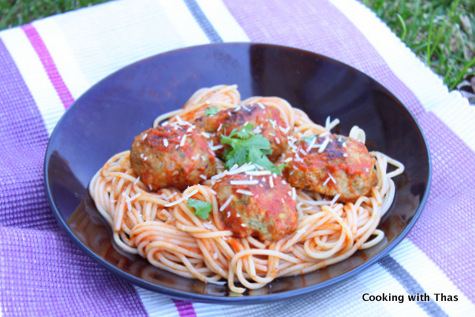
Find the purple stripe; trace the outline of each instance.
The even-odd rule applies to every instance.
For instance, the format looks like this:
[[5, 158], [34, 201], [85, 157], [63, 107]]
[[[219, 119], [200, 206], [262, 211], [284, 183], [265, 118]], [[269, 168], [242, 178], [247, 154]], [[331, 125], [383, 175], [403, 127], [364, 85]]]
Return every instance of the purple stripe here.
[[1, 305], [5, 316], [79, 316], [83, 315], [94, 316], [148, 316], [135, 290], [132, 285], [117, 277], [100, 266], [87, 256], [71, 242], [62, 230], [52, 231], [0, 227], [0, 270], [2, 278], [0, 291]]
[[195, 317], [197, 316], [193, 306], [191, 302], [187, 301], [184, 301], [176, 299], [172, 299], [177, 309], [180, 316], [183, 317]]
[[[341, 61], [362, 71], [375, 79], [386, 87], [391, 87], [392, 92], [416, 115], [425, 111], [415, 97], [397, 77], [391, 71], [384, 60], [372, 46], [363, 34], [337, 9], [331, 4], [324, 0], [316, 0], [286, 1], [278, 0], [260, 1], [246, 0], [240, 1], [224, 0], [229, 10], [247, 34], [252, 42], [257, 42], [277, 44], [295, 47], [319, 53]], [[261, 12], [260, 16], [272, 17], [264, 19], [256, 19], [256, 12]]]
[[[420, 102], [401, 80], [395, 76], [384, 60], [359, 30], [337, 9], [325, 0], [296, 2], [273, 0], [263, 2], [247, 0], [239, 1], [224, 0], [229, 10], [250, 38], [251, 42], [264, 42], [292, 46], [320, 53], [344, 62], [366, 73], [384, 85], [400, 99], [416, 117], [422, 128], [430, 146], [433, 163], [433, 179], [431, 192], [424, 211], [419, 221], [408, 237], [433, 260], [443, 271], [471, 300], [475, 301], [473, 289], [475, 271], [470, 262], [475, 256], [471, 242], [475, 234], [473, 226], [474, 221], [475, 189], [475, 164], [469, 164], [468, 160], [473, 161], [474, 154], [447, 126], [431, 113], [426, 113]], [[255, 12], [261, 12], [262, 16], [273, 17], [269, 19], [255, 19]]]
[[42, 63], [45, 70], [63, 105], [66, 109], [75, 101], [64, 81], [59, 73], [54, 61], [41, 37], [35, 28], [32, 24], [28, 24], [21, 27], [26, 35], [36, 52], [39, 58]]
[[41, 115], [33, 99], [14, 62], [2, 41], [0, 39], [0, 103], [1, 107], [0, 134], [0, 143], [2, 147], [0, 154], [0, 161], [2, 165], [0, 169], [0, 226], [13, 226], [27, 228], [46, 229], [57, 228], [57, 224], [51, 213], [47, 202], [43, 184], [43, 160], [48, 137]]
[[433, 172], [431, 192], [425, 208], [419, 220], [409, 235], [409, 239], [429, 256], [471, 301], [475, 303], [475, 294], [472, 289], [475, 284], [475, 270], [472, 262], [475, 257], [475, 249], [473, 245], [475, 215], [475, 166], [474, 161], [475, 153], [459, 138], [433, 113], [417, 118], [425, 133], [432, 155]]
[[94, 262], [74, 245], [58, 226], [48, 205], [44, 189], [43, 170], [43, 162], [48, 136], [40, 113], [20, 73], [2, 40], [0, 38], [0, 143], [2, 147], [0, 154], [0, 238], [0, 305], [4, 316], [18, 315], [25, 316], [60, 316], [81, 315], [87, 313], [93, 316], [116, 316], [118, 311], [131, 316], [147, 314], [135, 290], [131, 285], [116, 277]]

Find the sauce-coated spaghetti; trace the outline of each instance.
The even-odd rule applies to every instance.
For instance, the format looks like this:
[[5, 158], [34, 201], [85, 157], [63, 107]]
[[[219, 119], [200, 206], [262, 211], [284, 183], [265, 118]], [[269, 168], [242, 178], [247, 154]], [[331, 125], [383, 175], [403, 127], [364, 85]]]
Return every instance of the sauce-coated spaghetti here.
[[[292, 182], [292, 175], [309, 175], [308, 168], [316, 168], [315, 158], [331, 150], [332, 143], [335, 151], [345, 151], [353, 144], [365, 144], [365, 133], [355, 126], [348, 137], [327, 137], [339, 120], [327, 121], [325, 126], [314, 124], [302, 110], [294, 108], [285, 100], [275, 97], [254, 97], [241, 101], [237, 87], [222, 85], [198, 90], [181, 109], [162, 115], [155, 120], [154, 126], [171, 127], [175, 130], [153, 130], [161, 152], [183, 149], [183, 159], [189, 160], [192, 166], [185, 183], [174, 181], [187, 173], [188, 167], [184, 165], [180, 172], [162, 178], [164, 182], [155, 182], [157, 177], [141, 171], [142, 180], [132, 165], [130, 151], [119, 153], [110, 158], [92, 179], [89, 188], [98, 210], [112, 227], [114, 241], [122, 250], [145, 257], [154, 266], [188, 278], [195, 278], [207, 283], [227, 283], [232, 292], [242, 293], [247, 289], [256, 289], [264, 286], [276, 278], [308, 273], [346, 259], [358, 250], [374, 246], [383, 239], [384, 233], [377, 228], [382, 215], [390, 208], [395, 192], [395, 185], [391, 178], [403, 172], [404, 165], [379, 152], [371, 152], [369, 162], [375, 162], [370, 171], [366, 170], [374, 179], [369, 179], [370, 185], [366, 194], [360, 195], [358, 185], [341, 185], [356, 179], [342, 179], [336, 176], [360, 175], [347, 166], [345, 172], [334, 168], [320, 181], [308, 177], [302, 184], [302, 176]], [[199, 123], [206, 128], [215, 123], [214, 131], [218, 131], [230, 116], [240, 111], [251, 113], [251, 107], [267, 109], [272, 132], [268, 132], [263, 125], [250, 126], [254, 129], [249, 135], [262, 134], [271, 139], [275, 165], [285, 164], [282, 177], [251, 162], [226, 168], [222, 151], [227, 149], [214, 134], [197, 128]], [[240, 211], [260, 201], [266, 195], [272, 198], [272, 205], [254, 218], [252, 210]], [[188, 204], [191, 199], [210, 205], [210, 216], [205, 219], [198, 217], [195, 209]], [[207, 151], [197, 151], [196, 139], [192, 140], [194, 133], [206, 136], [212, 153], [220, 153], [216, 158]], [[286, 213], [272, 214], [275, 204], [294, 210], [296, 222], [290, 224]], [[140, 168], [161, 166], [159, 161], [148, 166], [147, 159], [151, 155], [144, 152], [132, 159], [141, 161]], [[213, 119], [218, 117], [221, 112], [222, 121], [201, 124], [197, 118]], [[175, 144], [168, 134], [174, 131], [184, 131]], [[343, 152], [340, 156], [331, 154], [338, 159], [345, 160], [348, 155]], [[281, 223], [265, 216], [285, 218]], [[253, 234], [249, 227], [258, 228], [259, 234]], [[177, 187], [163, 187], [159, 184], [176, 184]], [[216, 160], [212, 173], [208, 163]], [[139, 137], [145, 141], [149, 136], [145, 133]], [[395, 167], [388, 173], [388, 164]], [[320, 192], [311, 190], [314, 185]], [[190, 179], [196, 183], [188, 186]]]

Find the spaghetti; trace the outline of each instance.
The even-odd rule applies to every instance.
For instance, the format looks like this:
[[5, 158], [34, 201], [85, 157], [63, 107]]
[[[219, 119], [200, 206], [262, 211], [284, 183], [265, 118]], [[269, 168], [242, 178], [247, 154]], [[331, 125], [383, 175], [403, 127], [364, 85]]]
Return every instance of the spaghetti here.
[[[231, 292], [242, 293], [249, 289], [261, 288], [276, 278], [308, 273], [341, 261], [349, 257], [358, 250], [369, 248], [379, 243], [384, 237], [384, 232], [376, 228], [393, 201], [395, 186], [391, 178], [402, 173], [404, 169], [402, 164], [379, 152], [370, 152], [375, 160], [376, 180], [368, 195], [359, 197], [351, 202], [341, 202], [338, 195], [328, 196], [292, 187], [289, 196], [295, 201], [297, 216], [296, 230], [275, 241], [261, 240], [252, 236], [238, 238], [221, 223], [220, 214], [234, 198], [220, 204], [213, 186], [220, 177], [234, 174], [255, 175], [253, 180], [261, 178], [262, 171], [253, 171], [251, 163], [225, 170], [219, 159], [218, 175], [210, 178], [204, 177], [200, 183], [181, 190], [174, 188], [162, 188], [155, 192], [142, 182], [131, 165], [129, 150], [111, 157], [92, 179], [89, 190], [98, 210], [113, 229], [113, 238], [118, 247], [129, 253], [138, 254], [157, 267], [187, 278], [195, 278], [207, 283], [227, 284]], [[237, 87], [223, 85], [198, 90], [181, 109], [161, 116], [154, 121], [154, 125], [189, 125], [193, 118], [204, 115], [206, 109], [211, 105], [216, 106], [219, 111], [256, 104], [277, 109], [285, 123], [279, 127], [292, 141], [308, 136], [328, 133], [339, 122], [327, 120], [326, 126], [320, 126], [312, 122], [304, 112], [291, 106], [287, 101], [276, 97], [254, 97], [241, 101]], [[192, 198], [212, 205], [210, 216], [207, 220], [200, 219], [186, 203]], [[350, 137], [365, 142], [364, 131], [355, 126], [350, 133]], [[285, 154], [276, 161], [282, 163], [286, 160]], [[388, 173], [389, 164], [396, 167]], [[246, 190], [241, 190], [242, 195], [250, 195]]]

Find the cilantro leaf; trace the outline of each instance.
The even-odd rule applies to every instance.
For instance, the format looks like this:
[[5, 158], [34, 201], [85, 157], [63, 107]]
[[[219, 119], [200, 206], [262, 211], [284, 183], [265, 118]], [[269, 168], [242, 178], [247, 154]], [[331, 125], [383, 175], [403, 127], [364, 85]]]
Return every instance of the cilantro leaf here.
[[252, 124], [247, 123], [247, 124], [237, 131], [235, 133], [236, 136], [243, 139], [246, 139], [255, 134], [251, 131], [255, 128], [254, 127]]
[[252, 132], [253, 125], [247, 124], [239, 130], [234, 129], [229, 136], [221, 136], [221, 143], [230, 145], [232, 147], [225, 150], [224, 157], [226, 161], [225, 167], [229, 169], [236, 164], [239, 166], [248, 163], [253, 163], [272, 172], [280, 175], [284, 166], [276, 167], [266, 156], [273, 153], [270, 143], [266, 138], [259, 134]]
[[249, 155], [250, 161], [251, 161], [256, 164], [263, 168], [267, 169], [273, 173], [280, 175], [284, 167], [288, 166], [287, 164], [283, 164], [278, 166], [276, 166], [269, 160], [267, 156], [262, 153], [263, 152], [253, 148], [252, 147], [249, 151]]
[[212, 105], [214, 106], [211, 106], [207, 108], [206, 109], [204, 114], [207, 116], [209, 116], [217, 114], [219, 111], [216, 105]]
[[226, 158], [226, 162], [225, 166], [229, 169], [230, 168], [236, 164], [239, 166], [244, 164], [247, 163], [247, 149], [244, 147], [236, 147], [227, 154]]
[[245, 141], [245, 146], [249, 149], [254, 147], [260, 150], [265, 154], [267, 155], [272, 153], [270, 142], [260, 134], [255, 134]]
[[274, 173], [275, 166], [261, 151], [255, 148], [251, 148], [249, 151], [249, 160], [253, 162], [261, 167], [269, 170]]
[[212, 204], [199, 200], [191, 198], [187, 200], [187, 206], [190, 208], [194, 208], [195, 210], [195, 215], [200, 218], [204, 220], [208, 219], [210, 213], [213, 208]]

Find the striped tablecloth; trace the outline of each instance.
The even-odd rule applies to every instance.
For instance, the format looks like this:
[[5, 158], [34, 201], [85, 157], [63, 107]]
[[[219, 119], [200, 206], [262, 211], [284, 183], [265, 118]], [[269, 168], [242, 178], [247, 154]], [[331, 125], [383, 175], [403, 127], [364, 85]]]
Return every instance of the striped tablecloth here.
[[[396, 315], [474, 316], [474, 277], [475, 151], [475, 109], [456, 92], [448, 92], [441, 79], [424, 66], [376, 16], [356, 0], [253, 1], [211, 0], [126, 0], [112, 2], [40, 20], [20, 27], [0, 32], [0, 145], [0, 311], [2, 315], [55, 316], [87, 315], [94, 316], [169, 316], [248, 315], [303, 316], [330, 315]], [[104, 77], [131, 63], [162, 52], [191, 45], [229, 41], [260, 42], [287, 45], [320, 53], [349, 64], [374, 78], [385, 86], [407, 106], [421, 126], [429, 144], [433, 166], [432, 188], [422, 215], [408, 237], [383, 260], [344, 282], [309, 295], [268, 304], [241, 306], [206, 304], [177, 300], [136, 287], [120, 279], [97, 264], [76, 247], [59, 227], [49, 207], [44, 189], [43, 162], [49, 135], [64, 112], [81, 94]], [[394, 294], [407, 296], [404, 302], [366, 301], [361, 297], [366, 293], [374, 295]], [[407, 294], [425, 293], [431, 295], [431, 301], [408, 302]], [[435, 297], [436, 292], [451, 296], [458, 301], [444, 301]]]

